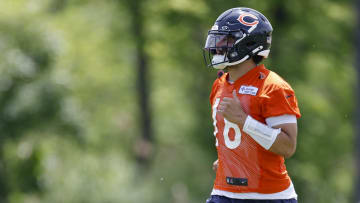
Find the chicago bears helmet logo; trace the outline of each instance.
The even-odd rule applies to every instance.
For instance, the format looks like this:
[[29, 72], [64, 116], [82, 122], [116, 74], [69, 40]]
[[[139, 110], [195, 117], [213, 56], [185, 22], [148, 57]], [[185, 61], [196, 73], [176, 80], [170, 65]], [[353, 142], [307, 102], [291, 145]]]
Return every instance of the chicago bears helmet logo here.
[[[249, 13], [244, 13], [240, 14], [240, 15], [237, 20], [242, 24], [246, 26], [251, 26], [248, 31], [249, 33], [254, 30], [259, 22], [258, 17], [254, 15]], [[246, 17], [248, 18], [245, 18]]]

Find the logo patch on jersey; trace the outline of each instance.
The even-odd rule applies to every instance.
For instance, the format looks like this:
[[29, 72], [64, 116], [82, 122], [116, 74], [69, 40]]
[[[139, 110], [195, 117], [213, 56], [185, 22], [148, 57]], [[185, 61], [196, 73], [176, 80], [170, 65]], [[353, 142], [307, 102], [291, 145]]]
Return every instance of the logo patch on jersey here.
[[257, 94], [258, 88], [253, 86], [248, 86], [242, 85], [239, 90], [239, 94], [246, 94], [255, 96]]

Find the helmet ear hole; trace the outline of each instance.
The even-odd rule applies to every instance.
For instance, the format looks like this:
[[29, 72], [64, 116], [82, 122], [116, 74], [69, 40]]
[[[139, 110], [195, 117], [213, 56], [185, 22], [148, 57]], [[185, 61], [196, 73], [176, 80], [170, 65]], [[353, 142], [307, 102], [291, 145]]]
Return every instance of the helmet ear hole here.
[[255, 64], [259, 64], [264, 58], [263, 56], [255, 55], [253, 56], [252, 57], [252, 58], [255, 63]]

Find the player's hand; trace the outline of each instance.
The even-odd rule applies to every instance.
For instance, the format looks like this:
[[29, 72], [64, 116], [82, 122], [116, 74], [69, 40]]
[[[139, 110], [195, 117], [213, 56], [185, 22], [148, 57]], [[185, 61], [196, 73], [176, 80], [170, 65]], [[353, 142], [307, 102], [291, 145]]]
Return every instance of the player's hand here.
[[212, 168], [216, 173], [218, 166], [218, 160], [219, 159], [215, 160], [213, 164]]
[[218, 111], [224, 118], [233, 123], [235, 123], [239, 125], [243, 125], [246, 119], [247, 115], [242, 108], [241, 103], [239, 99], [236, 94], [236, 90], [233, 91], [233, 96], [232, 98], [226, 97], [225, 96], [219, 105]]

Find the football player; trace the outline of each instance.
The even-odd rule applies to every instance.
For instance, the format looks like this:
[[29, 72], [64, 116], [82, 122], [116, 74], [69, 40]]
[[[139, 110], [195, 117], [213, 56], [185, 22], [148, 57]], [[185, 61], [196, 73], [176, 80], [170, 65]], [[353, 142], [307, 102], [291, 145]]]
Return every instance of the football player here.
[[210, 197], [206, 203], [220, 203], [265, 202], [280, 203], [297, 202], [297, 195], [284, 163], [284, 158], [290, 158], [294, 153], [296, 148], [297, 132], [297, 119], [301, 116], [293, 89], [284, 79], [260, 63], [265, 58], [269, 55], [273, 29], [267, 18], [259, 12], [253, 9], [241, 7], [227, 10], [218, 17], [208, 34], [204, 50], [204, 58], [208, 66], [225, 71], [213, 84], [210, 99], [211, 104], [215, 139], [218, 158], [214, 163], [213, 167], [216, 171], [216, 177]]

